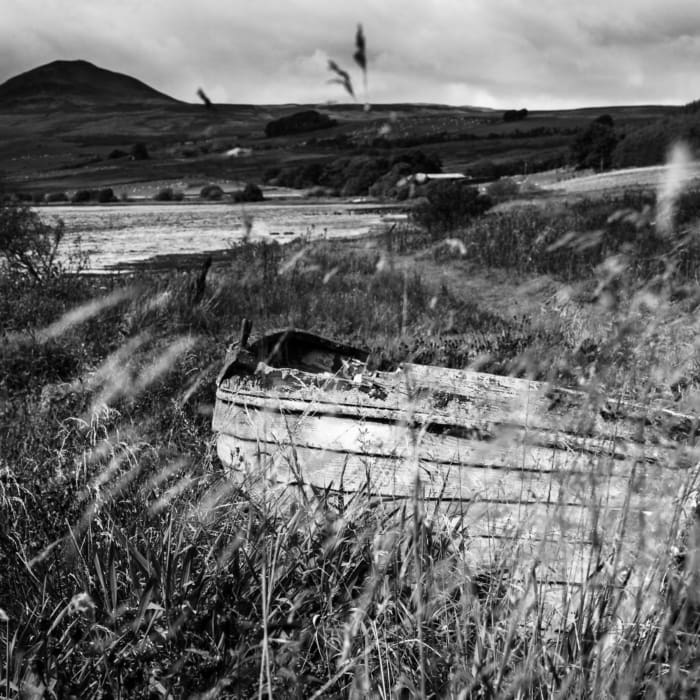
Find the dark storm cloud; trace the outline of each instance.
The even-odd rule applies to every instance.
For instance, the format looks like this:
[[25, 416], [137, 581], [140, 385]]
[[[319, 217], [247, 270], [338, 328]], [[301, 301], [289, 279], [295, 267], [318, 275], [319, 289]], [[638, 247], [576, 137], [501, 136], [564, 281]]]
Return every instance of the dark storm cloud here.
[[590, 0], [585, 3], [562, 0], [421, 0], [356, 0], [352, 3], [310, 0], [250, 1], [201, 0], [197, 2], [120, 0], [3, 0], [3, 22], [0, 28], [0, 80], [57, 58], [84, 58], [106, 68], [129, 73], [178, 98], [196, 102], [196, 89], [202, 86], [212, 100], [256, 103], [345, 101], [347, 97], [340, 86], [327, 83], [329, 57], [354, 75], [355, 86], [361, 91], [361, 72], [353, 60], [356, 26], [361, 21], [366, 35], [370, 101], [412, 101], [495, 106], [553, 107], [613, 103], [685, 102], [700, 96], [700, 81], [695, 77], [700, 60], [700, 3], [670, 0], [662, 4], [648, 0]]

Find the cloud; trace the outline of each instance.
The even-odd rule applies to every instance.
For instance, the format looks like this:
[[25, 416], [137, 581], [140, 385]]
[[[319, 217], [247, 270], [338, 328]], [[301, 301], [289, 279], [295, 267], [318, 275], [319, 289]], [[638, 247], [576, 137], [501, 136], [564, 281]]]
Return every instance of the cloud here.
[[260, 103], [341, 101], [346, 99], [338, 85], [328, 85], [327, 58], [332, 58], [354, 75], [356, 87], [362, 84], [359, 70], [352, 60], [356, 23], [362, 22], [367, 39], [370, 100], [483, 104], [499, 108], [521, 106], [536, 108], [631, 103], [683, 103], [700, 96], [700, 82], [695, 77], [700, 58], [700, 4], [683, 0], [632, 0], [575, 2], [571, 0], [538, 0], [537, 4], [514, 0], [359, 0], [344, 4], [302, 0], [259, 0], [244, 5], [216, 0], [200, 0], [195, 4], [171, 0], [122, 0], [118, 3], [96, 0], [3, 0], [3, 21], [0, 31], [0, 81], [56, 58], [84, 58], [106, 68], [126, 72], [180, 99], [195, 101], [198, 86], [208, 89], [217, 100]]

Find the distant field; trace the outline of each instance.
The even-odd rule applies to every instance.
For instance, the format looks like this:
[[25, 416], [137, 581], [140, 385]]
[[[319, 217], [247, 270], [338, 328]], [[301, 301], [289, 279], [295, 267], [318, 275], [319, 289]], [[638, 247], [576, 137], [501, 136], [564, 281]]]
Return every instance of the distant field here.
[[[595, 174], [586, 175], [579, 177], [563, 174], [561, 180], [555, 181], [545, 174], [540, 178], [535, 174], [528, 180], [547, 189], [573, 194], [584, 194], [613, 190], [642, 187], [656, 188], [669, 173], [669, 165], [633, 168]], [[700, 179], [700, 162], [694, 162], [686, 171], [684, 177], [688, 183]]]

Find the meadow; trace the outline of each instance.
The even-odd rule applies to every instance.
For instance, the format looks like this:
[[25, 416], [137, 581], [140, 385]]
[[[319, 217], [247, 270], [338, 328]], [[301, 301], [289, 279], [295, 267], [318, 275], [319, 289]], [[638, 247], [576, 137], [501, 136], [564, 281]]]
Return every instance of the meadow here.
[[[44, 241], [28, 252], [41, 263], [33, 276], [18, 258], [2, 272], [0, 300], [0, 649], [5, 660], [0, 686], [9, 697], [153, 698], [276, 697], [280, 698], [683, 697], [696, 693], [698, 642], [696, 524], [681, 519], [682, 508], [693, 504], [690, 477], [685, 502], [678, 503], [678, 538], [648, 570], [635, 572], [647, 585], [636, 591], [615, 567], [601, 566], [581, 587], [560, 590], [561, 604], [553, 608], [534, 571], [526, 586], [508, 576], [522, 565], [518, 540], [503, 543], [477, 568], [469, 563], [469, 522], [437, 518], [417, 499], [400, 513], [358, 495], [341, 504], [327, 492], [285, 507], [229, 478], [217, 461], [210, 427], [215, 377], [244, 316], [260, 331], [294, 325], [367, 348], [372, 366], [388, 370], [405, 361], [517, 375], [647, 399], [651, 396], [697, 414], [698, 221], [700, 194], [670, 190], [658, 196], [641, 190], [594, 200], [518, 204], [473, 215], [472, 203], [446, 211], [437, 196], [411, 225], [400, 225], [369, 241], [237, 244], [226, 262], [213, 266], [202, 289], [198, 269], [93, 277], [54, 263], [51, 225], [30, 229]], [[32, 215], [6, 204], [0, 222], [6, 223]]]

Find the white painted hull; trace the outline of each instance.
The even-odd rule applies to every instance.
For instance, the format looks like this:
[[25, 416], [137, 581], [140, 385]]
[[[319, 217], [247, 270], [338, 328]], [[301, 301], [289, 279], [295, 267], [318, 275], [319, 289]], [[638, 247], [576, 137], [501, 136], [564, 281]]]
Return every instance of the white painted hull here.
[[426, 508], [461, 517], [475, 543], [492, 551], [495, 542], [511, 542], [532, 552], [555, 554], [551, 576], [556, 580], [580, 581], [586, 577], [592, 556], [614, 555], [651, 563], [677, 535], [679, 512], [697, 477], [694, 454], [682, 445], [682, 436], [693, 430], [691, 418], [670, 412], [592, 398], [575, 392], [555, 390], [541, 383], [474, 372], [410, 365], [395, 373], [376, 373], [350, 377], [259, 365], [256, 374], [234, 373], [219, 384], [213, 422], [220, 460], [230, 468], [278, 485], [297, 484], [348, 494], [361, 493], [378, 500], [408, 503], [418, 495]]

